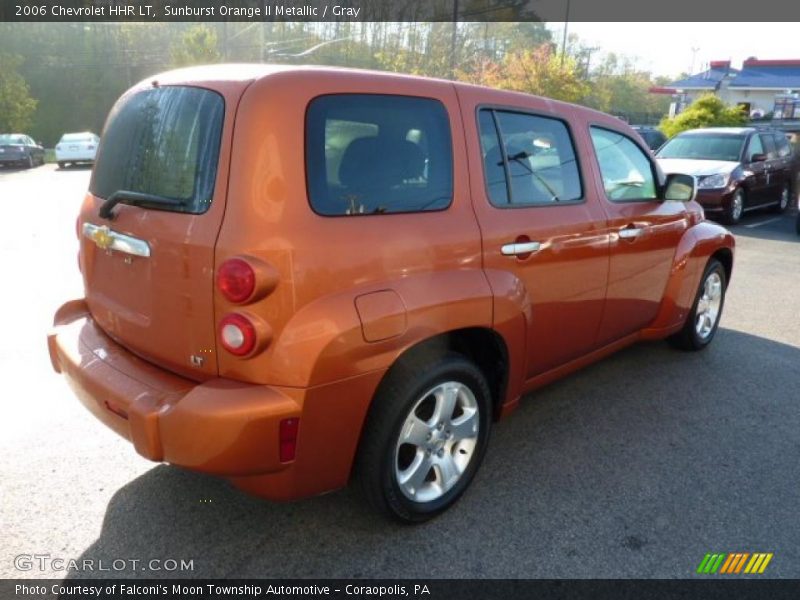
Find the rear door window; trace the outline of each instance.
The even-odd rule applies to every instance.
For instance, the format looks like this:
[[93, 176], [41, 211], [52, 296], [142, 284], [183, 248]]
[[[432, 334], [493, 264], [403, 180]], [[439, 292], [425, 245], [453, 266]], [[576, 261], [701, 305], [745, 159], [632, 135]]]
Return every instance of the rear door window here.
[[529, 114], [499, 110], [482, 109], [479, 114], [479, 124], [485, 174], [489, 199], [493, 205], [502, 208], [524, 205], [550, 205], [555, 203], [576, 201], [582, 199], [582, 188], [574, 148], [566, 125], [558, 119]]
[[773, 160], [777, 158], [777, 150], [775, 145], [774, 136], [767, 134], [761, 134], [760, 136], [767, 155], [767, 160]]
[[792, 155], [792, 151], [791, 146], [788, 139], [785, 135], [781, 133], [777, 133], [775, 136], [776, 145], [777, 147], [778, 157], [782, 158], [786, 158]]
[[327, 216], [384, 214], [442, 210], [449, 206], [453, 193], [453, 166], [451, 134], [448, 115], [442, 103], [434, 99], [387, 95], [342, 94], [318, 97], [311, 102], [307, 111], [306, 148], [308, 190], [311, 206], [316, 213]]
[[124, 99], [113, 110], [105, 130], [95, 166], [90, 191], [99, 198], [106, 198], [115, 192], [123, 190], [159, 196], [181, 201], [180, 206], [153, 205], [153, 208], [198, 214], [205, 212], [211, 204], [218, 163], [224, 111], [224, 99], [218, 94], [210, 90], [185, 86], [166, 86], [138, 92]]

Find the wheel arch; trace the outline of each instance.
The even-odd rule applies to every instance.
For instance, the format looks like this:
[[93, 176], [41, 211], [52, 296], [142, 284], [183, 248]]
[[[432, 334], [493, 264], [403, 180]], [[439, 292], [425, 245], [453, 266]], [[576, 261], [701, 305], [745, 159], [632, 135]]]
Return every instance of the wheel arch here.
[[675, 333], [682, 325], [693, 303], [699, 282], [706, 265], [712, 257], [721, 261], [726, 273], [726, 282], [731, 280], [735, 242], [733, 235], [724, 227], [708, 221], [702, 221], [687, 230], [677, 246], [669, 279], [664, 294], [658, 315], [652, 324], [643, 333], [644, 339], [659, 339]]
[[383, 377], [374, 395], [379, 393], [383, 384], [400, 365], [421, 356], [425, 356], [434, 359], [449, 352], [455, 352], [474, 362], [487, 379], [492, 396], [493, 415], [495, 419], [499, 417], [501, 407], [505, 398], [508, 385], [509, 361], [508, 347], [502, 336], [491, 328], [476, 326], [445, 331], [418, 341], [405, 349], [398, 355]]

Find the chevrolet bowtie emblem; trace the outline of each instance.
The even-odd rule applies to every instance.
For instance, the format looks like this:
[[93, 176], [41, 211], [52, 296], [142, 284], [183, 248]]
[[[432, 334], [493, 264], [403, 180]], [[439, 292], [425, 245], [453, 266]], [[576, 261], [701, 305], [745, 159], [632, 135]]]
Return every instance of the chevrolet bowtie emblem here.
[[91, 238], [97, 246], [100, 249], [104, 250], [110, 247], [114, 240], [114, 238], [110, 235], [108, 226], [97, 227], [97, 229], [91, 233]]

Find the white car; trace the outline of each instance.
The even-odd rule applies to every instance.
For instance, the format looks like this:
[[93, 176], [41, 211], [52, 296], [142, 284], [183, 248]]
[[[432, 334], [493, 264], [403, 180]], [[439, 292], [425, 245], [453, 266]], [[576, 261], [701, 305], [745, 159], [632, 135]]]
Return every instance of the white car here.
[[55, 148], [56, 160], [60, 168], [64, 168], [68, 163], [76, 164], [82, 162], [87, 163], [94, 163], [100, 139], [98, 136], [90, 132], [83, 132], [81, 133], [69, 133], [62, 136]]

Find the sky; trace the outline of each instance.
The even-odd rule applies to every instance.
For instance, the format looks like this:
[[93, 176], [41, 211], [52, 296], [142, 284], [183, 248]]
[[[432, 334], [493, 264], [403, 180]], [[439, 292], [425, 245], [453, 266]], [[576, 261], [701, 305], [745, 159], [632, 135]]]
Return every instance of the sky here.
[[[694, 73], [704, 70], [709, 62], [715, 60], [732, 60], [732, 67], [740, 68], [743, 60], [752, 56], [762, 59], [800, 59], [800, 47], [798, 43], [799, 23], [603, 23], [569, 22], [568, 32], [577, 34], [583, 45], [599, 47], [597, 61], [604, 52], [613, 52], [636, 60], [636, 66], [642, 70], [648, 70], [657, 75], [676, 76], [683, 72], [688, 72], [694, 63]], [[563, 23], [552, 23], [547, 24], [554, 34], [554, 38], [560, 42], [563, 30]]]

